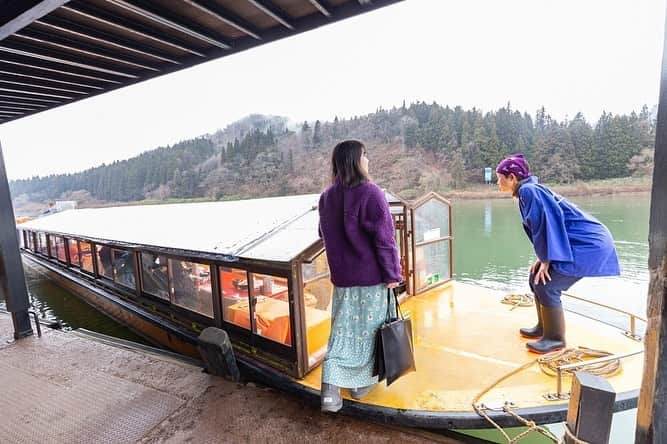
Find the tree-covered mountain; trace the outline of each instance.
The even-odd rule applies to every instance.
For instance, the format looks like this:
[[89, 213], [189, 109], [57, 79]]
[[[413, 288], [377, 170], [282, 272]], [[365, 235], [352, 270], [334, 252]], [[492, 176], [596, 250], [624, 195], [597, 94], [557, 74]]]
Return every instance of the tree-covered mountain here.
[[650, 174], [655, 136], [654, 119], [645, 105], [639, 114], [616, 115], [604, 112], [593, 125], [579, 113], [570, 120], [556, 121], [542, 107], [534, 116], [511, 109], [510, 105], [491, 112], [419, 102], [387, 110], [380, 109], [368, 115], [330, 121], [303, 122], [291, 130], [285, 117], [251, 115], [215, 133], [152, 150], [130, 159], [104, 165], [74, 174], [54, 175], [14, 181], [10, 185], [14, 197], [35, 202], [82, 195], [100, 201], [132, 201], [152, 199], [206, 197], [215, 199], [320, 192], [329, 181], [329, 158], [332, 147], [341, 139], [356, 138], [366, 142], [371, 162], [371, 175], [383, 186], [409, 198], [428, 190], [444, 191], [480, 182], [484, 167], [492, 167], [505, 155], [517, 152], [525, 153], [535, 173], [544, 181], [566, 183], [575, 181]]

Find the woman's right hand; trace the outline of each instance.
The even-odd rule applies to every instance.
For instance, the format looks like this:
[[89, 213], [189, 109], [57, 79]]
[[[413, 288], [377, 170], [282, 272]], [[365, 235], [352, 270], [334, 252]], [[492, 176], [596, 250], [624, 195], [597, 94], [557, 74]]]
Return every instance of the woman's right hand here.
[[390, 289], [397, 288], [400, 284], [400, 282], [392, 282], [387, 284], [387, 288]]
[[538, 259], [530, 268], [530, 272], [531, 274], [536, 273], [539, 268], [541, 264], [541, 263]]

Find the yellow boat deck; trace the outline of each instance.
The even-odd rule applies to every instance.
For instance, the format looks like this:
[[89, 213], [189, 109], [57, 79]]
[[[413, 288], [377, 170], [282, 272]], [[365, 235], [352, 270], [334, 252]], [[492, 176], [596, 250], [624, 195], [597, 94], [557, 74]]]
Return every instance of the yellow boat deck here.
[[[447, 285], [409, 299], [402, 304], [402, 309], [412, 320], [417, 371], [405, 376], [387, 388], [383, 383], [360, 402], [371, 406], [418, 411], [451, 412], [472, 412], [472, 400], [484, 389], [501, 377], [539, 357], [527, 351], [525, 344], [528, 340], [520, 337], [517, 330], [522, 326], [532, 326], [535, 322], [535, 307], [514, 307], [500, 303], [503, 295], [495, 291], [459, 282], [452, 282]], [[567, 404], [566, 400], [548, 401], [542, 395], [556, 392], [557, 377], [544, 374], [536, 364], [509, 378], [485, 395], [481, 401], [487, 403], [513, 402], [519, 409], [541, 407], [560, 407]], [[643, 344], [624, 336], [620, 330], [589, 318], [566, 312], [567, 347], [583, 346], [618, 354], [643, 350]], [[642, 374], [643, 353], [622, 360], [622, 370], [608, 379], [617, 393], [629, 392], [639, 388]], [[320, 390], [321, 365], [298, 382], [315, 390]], [[563, 378], [563, 391], [569, 391], [571, 378]]]

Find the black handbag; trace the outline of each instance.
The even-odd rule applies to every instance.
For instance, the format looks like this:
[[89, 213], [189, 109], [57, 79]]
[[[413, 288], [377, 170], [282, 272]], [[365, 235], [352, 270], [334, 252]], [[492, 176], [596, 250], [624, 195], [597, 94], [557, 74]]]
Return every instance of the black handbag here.
[[393, 314], [391, 308], [391, 290], [387, 288], [387, 311], [385, 321], [377, 331], [375, 343], [375, 361], [373, 375], [378, 377], [378, 381], [387, 380], [387, 387], [402, 376], [416, 370], [414, 354], [411, 320], [404, 318], [399, 305], [397, 296], [394, 291], [395, 310]]

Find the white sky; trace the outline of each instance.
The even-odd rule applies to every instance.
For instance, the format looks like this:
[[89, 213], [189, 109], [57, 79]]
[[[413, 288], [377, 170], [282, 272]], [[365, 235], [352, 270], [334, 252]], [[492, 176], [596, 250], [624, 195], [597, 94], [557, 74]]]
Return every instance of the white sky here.
[[346, 117], [373, 112], [379, 105], [388, 108], [417, 100], [493, 111], [510, 101], [513, 108], [533, 114], [543, 104], [551, 115], [559, 119], [581, 112], [593, 123], [603, 110], [622, 114], [657, 104], [666, 0], [449, 0], [409, 0], [389, 7], [176, 73], [0, 126], [0, 138], [10, 179], [75, 171], [129, 157], [151, 149], [217, 130], [250, 113], [283, 115], [297, 121]]

